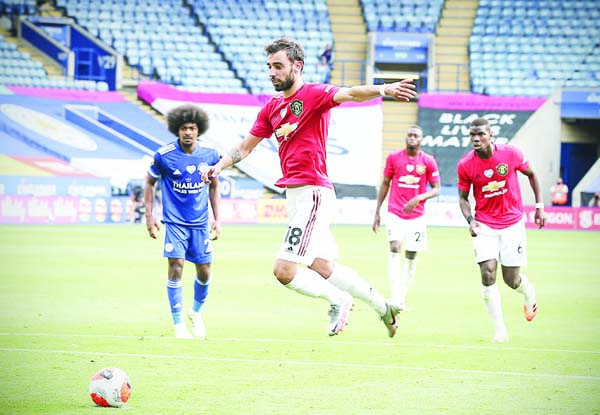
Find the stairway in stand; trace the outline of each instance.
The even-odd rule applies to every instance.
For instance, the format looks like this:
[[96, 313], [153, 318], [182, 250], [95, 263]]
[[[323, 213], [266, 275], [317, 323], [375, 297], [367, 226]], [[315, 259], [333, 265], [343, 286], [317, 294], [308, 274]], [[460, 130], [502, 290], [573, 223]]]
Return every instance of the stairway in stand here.
[[[327, 0], [334, 41], [334, 68], [332, 72], [331, 82], [336, 85], [351, 86], [365, 83], [365, 66], [367, 54], [368, 40], [367, 29], [362, 12], [360, 0]], [[417, 123], [417, 114], [418, 108], [415, 102], [399, 102], [385, 99], [383, 105], [383, 162], [390, 152], [405, 147], [405, 136], [407, 128]]]
[[478, 0], [446, 0], [436, 31], [435, 42], [435, 90], [445, 92], [469, 92], [470, 88], [468, 44], [478, 6]]
[[125, 98], [136, 105], [141, 109], [147, 113], [151, 115], [162, 123], [165, 123], [165, 117], [151, 106], [151, 105], [140, 99], [137, 94], [137, 86], [123, 86], [118, 92]]
[[332, 84], [343, 86], [349, 86], [358, 85], [364, 83], [364, 64], [366, 60], [367, 44], [367, 37], [366, 28], [360, 4], [360, 0], [327, 0], [334, 42], [334, 66], [331, 79]]
[[390, 152], [404, 148], [406, 143], [406, 132], [409, 127], [417, 124], [418, 118], [418, 104], [415, 102], [398, 102], [391, 100], [385, 100], [383, 107], [384, 126], [383, 127], [383, 161]]

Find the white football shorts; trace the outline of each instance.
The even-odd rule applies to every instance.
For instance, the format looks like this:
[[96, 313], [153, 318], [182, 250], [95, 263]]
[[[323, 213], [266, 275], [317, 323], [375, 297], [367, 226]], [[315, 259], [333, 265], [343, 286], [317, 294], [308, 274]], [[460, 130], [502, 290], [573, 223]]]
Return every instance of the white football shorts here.
[[498, 260], [501, 265], [513, 267], [527, 266], [526, 235], [526, 231], [524, 219], [504, 229], [493, 229], [479, 221], [479, 233], [477, 237], [473, 237], [472, 241], [475, 252], [476, 262], [480, 263], [487, 260], [494, 259]]
[[336, 259], [339, 253], [337, 244], [331, 232], [330, 227], [333, 218], [336, 201], [335, 191], [330, 188], [308, 185], [299, 187], [286, 189], [286, 208], [288, 216], [288, 228], [277, 254], [277, 258], [309, 266], [318, 258], [332, 261]]
[[395, 214], [387, 212], [386, 221], [386, 232], [388, 241], [400, 241], [404, 250], [414, 252], [422, 252], [427, 250], [427, 244], [426, 221], [424, 215], [413, 219], [404, 219], [399, 217]]

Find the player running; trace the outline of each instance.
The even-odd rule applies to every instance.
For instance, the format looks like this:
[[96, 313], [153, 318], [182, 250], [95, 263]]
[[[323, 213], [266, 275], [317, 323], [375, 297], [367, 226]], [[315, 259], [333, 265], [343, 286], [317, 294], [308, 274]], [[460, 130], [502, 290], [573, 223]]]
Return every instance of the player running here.
[[[527, 176], [536, 201], [535, 222], [541, 229], [545, 223], [544, 206], [538, 177], [521, 151], [512, 145], [494, 144], [492, 133], [487, 119], [479, 118], [471, 122], [470, 133], [473, 150], [462, 157], [458, 164], [458, 185], [460, 209], [468, 223], [475, 252], [476, 261], [480, 267], [483, 299], [495, 328], [494, 342], [507, 342], [509, 338], [504, 322], [500, 294], [496, 283], [496, 273], [498, 260], [501, 265], [504, 282], [510, 287], [523, 295], [525, 319], [532, 321], [536, 315], [537, 307], [534, 286], [520, 269], [527, 264], [526, 243], [526, 233], [521, 195], [517, 171]], [[468, 194], [472, 186], [475, 203], [473, 216]]]

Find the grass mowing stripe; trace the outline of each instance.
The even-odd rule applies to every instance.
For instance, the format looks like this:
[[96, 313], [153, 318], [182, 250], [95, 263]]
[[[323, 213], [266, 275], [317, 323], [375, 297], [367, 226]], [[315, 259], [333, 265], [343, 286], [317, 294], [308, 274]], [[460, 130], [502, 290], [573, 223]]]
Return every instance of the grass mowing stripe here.
[[0, 351], [9, 352], [38, 353], [64, 354], [81, 355], [100, 355], [120, 357], [132, 357], [148, 359], [152, 358], [161, 359], [188, 360], [214, 362], [232, 362], [254, 364], [272, 363], [278, 365], [284, 364], [302, 366], [337, 367], [391, 370], [392, 369], [412, 371], [434, 371], [450, 373], [455, 373], [476, 374], [494, 376], [503, 375], [517, 377], [532, 377], [562, 379], [600, 381], [600, 376], [568, 375], [541, 373], [533, 373], [502, 371], [493, 371], [461, 369], [435, 368], [418, 367], [399, 365], [380, 365], [356, 363], [316, 362], [311, 361], [256, 359], [224, 358], [203, 357], [184, 355], [144, 354], [130, 353], [92, 352], [69, 350], [37, 349], [13, 348], [4, 348], [0, 347]]
[[[249, 338], [211, 337], [205, 341], [218, 342], [228, 342], [233, 343], [237, 342], [258, 343], [287, 343], [318, 344], [332, 344], [333, 341], [337, 345], [359, 345], [389, 347], [406, 347], [421, 348], [425, 347], [447, 349], [487, 350], [510, 351], [540, 352], [563, 353], [588, 354], [600, 354], [600, 350], [557, 349], [538, 348], [513, 347], [505, 345], [489, 346], [479, 345], [459, 345], [437, 344], [401, 342], [392, 342], [348, 341], [335, 339], [327, 340], [316, 340], [261, 338]], [[122, 335], [86, 334], [46, 333], [18, 333], [0, 332], [0, 336], [11, 337], [75, 337], [92, 338], [137, 339], [141, 338], [156, 339], [166, 339], [173, 340], [173, 337], [141, 335]]]

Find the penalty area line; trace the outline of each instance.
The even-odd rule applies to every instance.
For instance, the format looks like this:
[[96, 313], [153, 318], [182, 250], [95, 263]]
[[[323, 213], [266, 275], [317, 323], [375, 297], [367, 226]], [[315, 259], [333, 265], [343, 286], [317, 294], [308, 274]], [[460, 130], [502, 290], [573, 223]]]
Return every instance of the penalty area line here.
[[270, 363], [275, 365], [308, 366], [340, 368], [374, 369], [383, 370], [399, 370], [425, 372], [437, 372], [457, 374], [465, 374], [491, 376], [497, 376], [501, 375], [515, 377], [562, 379], [596, 381], [600, 381], [600, 376], [569, 375], [542, 373], [533, 373], [506, 371], [492, 371], [467, 369], [433, 368], [388, 364], [380, 365], [376, 364], [337, 362], [326, 362], [294, 360], [268, 359], [251, 359], [178, 355], [150, 354], [132, 353], [92, 352], [70, 350], [46, 349], [6, 348], [1, 346], [0, 351], [7, 352], [49, 354], [61, 354], [87, 356], [104, 356], [167, 360], [181, 360], [205, 362], [241, 363], [248, 364], [263, 364]]

